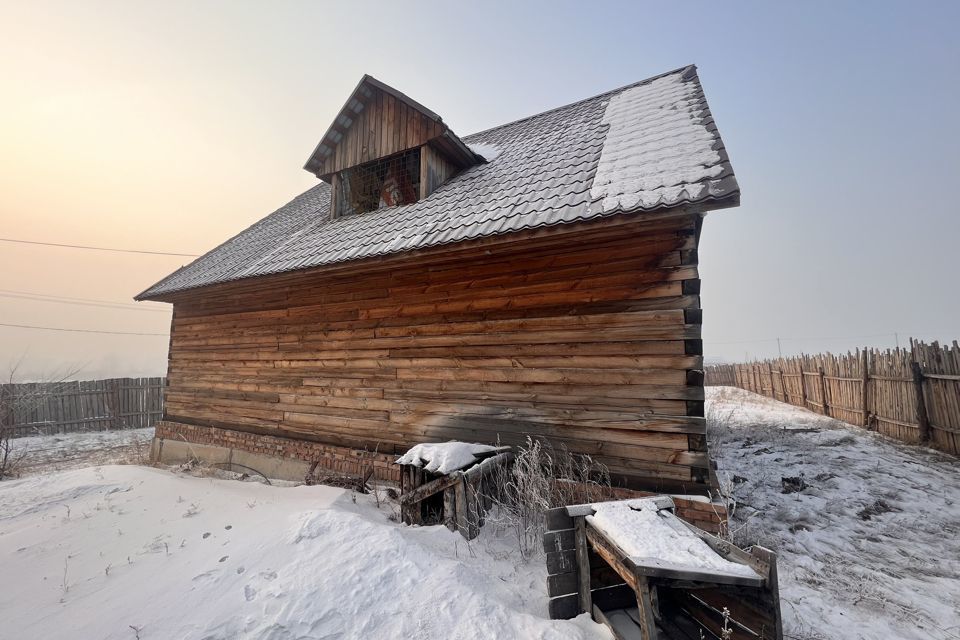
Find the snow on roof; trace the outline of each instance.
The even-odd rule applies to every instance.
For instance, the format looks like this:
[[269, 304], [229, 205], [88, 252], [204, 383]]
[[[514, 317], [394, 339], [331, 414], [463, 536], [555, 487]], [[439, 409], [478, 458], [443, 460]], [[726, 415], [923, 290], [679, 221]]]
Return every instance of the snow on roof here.
[[636, 564], [689, 571], [706, 571], [736, 576], [758, 577], [757, 573], [749, 566], [733, 562], [721, 557], [693, 532], [678, 522], [672, 523], [666, 513], [660, 513], [654, 499], [636, 499], [632, 500], [599, 503], [594, 505], [595, 514], [587, 517], [590, 524], [602, 532], [621, 548]]
[[447, 474], [476, 464], [478, 455], [496, 451], [497, 447], [486, 445], [451, 441], [444, 443], [436, 443], [418, 444], [413, 447], [397, 460], [397, 464], [410, 465], [423, 468], [432, 473]]
[[467, 145], [470, 150], [484, 159], [489, 162], [493, 160], [500, 155], [500, 149], [496, 146], [491, 144], [477, 143], [472, 143]]
[[463, 138], [464, 142], [489, 161], [465, 170], [417, 203], [333, 219], [329, 218], [330, 186], [322, 181], [259, 222], [140, 294], [136, 299], [155, 299], [172, 293], [215, 284], [427, 248], [501, 234], [597, 219], [607, 216], [695, 204], [705, 209], [734, 205], [740, 190], [708, 107], [694, 66], [690, 66], [619, 89]]
[[696, 107], [700, 100], [700, 88], [694, 83], [686, 82], [679, 73], [659, 78], [649, 83], [628, 89], [610, 99], [601, 122], [609, 126], [591, 190], [591, 198], [602, 199], [603, 210], [644, 208], [648, 209], [682, 199], [697, 200], [710, 183], [726, 171], [720, 153], [715, 149], [717, 139], [704, 122], [702, 115]]

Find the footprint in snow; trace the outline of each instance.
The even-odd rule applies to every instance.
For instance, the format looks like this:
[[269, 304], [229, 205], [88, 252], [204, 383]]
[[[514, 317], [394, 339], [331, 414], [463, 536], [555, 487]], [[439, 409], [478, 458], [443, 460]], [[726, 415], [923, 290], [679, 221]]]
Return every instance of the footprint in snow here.
[[211, 534], [210, 532], [205, 532], [204, 534], [203, 532], [202, 538], [204, 539], [208, 538]]
[[236, 573], [239, 575], [243, 574], [245, 571], [245, 567], [241, 566], [239, 566], [238, 568], [237, 566]]
[[218, 562], [221, 563], [225, 562], [229, 557], [228, 555], [220, 558]]
[[244, 588], [244, 595], [247, 602], [251, 601], [255, 599], [257, 594], [257, 590], [250, 585], [246, 585]]
[[278, 574], [274, 571], [264, 571], [259, 574], [259, 578], [260, 577], [267, 581], [271, 581], [277, 578]]
[[223, 528], [226, 530], [230, 530], [232, 529], [232, 525], [227, 525]]

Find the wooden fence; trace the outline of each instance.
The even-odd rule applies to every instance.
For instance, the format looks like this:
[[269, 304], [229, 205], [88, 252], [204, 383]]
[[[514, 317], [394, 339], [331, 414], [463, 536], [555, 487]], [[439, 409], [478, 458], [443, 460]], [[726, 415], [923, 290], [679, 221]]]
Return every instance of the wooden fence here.
[[823, 354], [774, 359], [743, 364], [706, 366], [705, 384], [713, 386], [722, 385], [738, 387], [876, 431], [905, 442], [927, 444], [955, 455], [960, 455], [960, 346], [955, 340], [951, 345], [927, 344], [911, 340], [910, 349], [880, 350], [865, 349], [843, 355]]
[[43, 435], [72, 432], [143, 428], [153, 426], [162, 418], [164, 378], [127, 378], [49, 383], [0, 384], [0, 425], [11, 430], [13, 436]]

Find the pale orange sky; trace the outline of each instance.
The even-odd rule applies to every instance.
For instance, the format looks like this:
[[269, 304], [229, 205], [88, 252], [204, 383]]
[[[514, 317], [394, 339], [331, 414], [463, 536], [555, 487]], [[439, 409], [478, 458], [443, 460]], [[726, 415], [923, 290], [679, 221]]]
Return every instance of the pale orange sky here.
[[[578, 2], [379, 2], [109, 1], [0, 1], [0, 238], [201, 254], [292, 199], [317, 180], [301, 167], [361, 74], [370, 73], [439, 113], [462, 136], [695, 62], [743, 191], [742, 207], [709, 215], [700, 248], [707, 359], [776, 355], [778, 336], [785, 354], [868, 345], [886, 347], [908, 336], [947, 339], [960, 337], [960, 301], [954, 293], [955, 244], [960, 228], [954, 197], [960, 125], [952, 112], [960, 93], [960, 46], [954, 32], [960, 4], [875, 2], [867, 13], [856, 3], [607, 2], [588, 5]], [[0, 323], [167, 334], [169, 313], [79, 306], [1, 296], [8, 290], [125, 302], [189, 259], [0, 244]], [[27, 377], [82, 366], [81, 378], [165, 373], [167, 337], [50, 332], [0, 326], [0, 370], [22, 357]]]

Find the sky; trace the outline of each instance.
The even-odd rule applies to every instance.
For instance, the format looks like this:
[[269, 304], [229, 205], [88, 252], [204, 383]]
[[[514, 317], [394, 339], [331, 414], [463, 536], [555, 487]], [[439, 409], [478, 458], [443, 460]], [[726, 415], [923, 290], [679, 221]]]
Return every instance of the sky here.
[[[199, 255], [281, 206], [317, 181], [301, 167], [361, 75], [367, 72], [430, 107], [462, 136], [571, 102], [694, 62], [741, 186], [742, 205], [707, 215], [700, 247], [705, 353], [708, 362], [907, 343], [907, 338], [960, 339], [960, 299], [955, 256], [960, 223], [956, 193], [960, 168], [960, 39], [956, 35], [960, 2], [483, 2], [5, 2], [0, 2], [0, 238]], [[119, 332], [106, 334], [0, 326], [0, 376], [15, 365], [20, 379], [163, 375], [166, 365], [168, 305], [132, 302], [132, 297], [192, 258], [181, 256], [90, 251], [0, 241], [0, 324]]]

